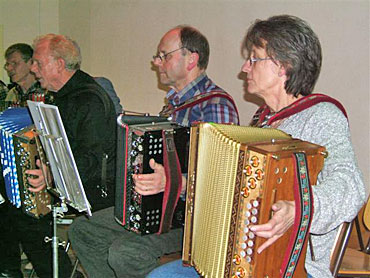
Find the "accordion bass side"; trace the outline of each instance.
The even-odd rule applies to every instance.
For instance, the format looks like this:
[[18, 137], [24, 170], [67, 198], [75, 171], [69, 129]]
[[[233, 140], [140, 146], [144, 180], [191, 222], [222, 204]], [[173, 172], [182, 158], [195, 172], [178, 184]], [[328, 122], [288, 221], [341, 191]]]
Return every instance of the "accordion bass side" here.
[[37, 142], [38, 136], [32, 127], [28, 127], [21, 130], [13, 135], [14, 149], [16, 162], [16, 166], [19, 186], [20, 194], [22, 202], [22, 210], [27, 214], [36, 218], [45, 215], [51, 211], [52, 196], [45, 189], [35, 193], [28, 190], [29, 185], [28, 180], [29, 175], [24, 172], [27, 170], [37, 168], [36, 161], [39, 157], [42, 161], [46, 161], [40, 142]]
[[[137, 116], [133, 120], [125, 115], [125, 119], [118, 118], [118, 125], [116, 187], [116, 196], [114, 214], [116, 221], [130, 231], [143, 235], [167, 232], [170, 226], [175, 227], [183, 226], [185, 203], [179, 199], [176, 206], [173, 193], [168, 195], [166, 206], [163, 205], [167, 191], [153, 195], [144, 196], [137, 193], [134, 188], [134, 183], [132, 177], [133, 174], [145, 174], [154, 172], [149, 165], [150, 158], [154, 158], [157, 163], [164, 165], [164, 157], [165, 153], [176, 153], [179, 163], [179, 171], [178, 176], [187, 171], [187, 166], [189, 134], [189, 129], [167, 121], [166, 118]], [[169, 168], [176, 168], [174, 159], [169, 159]], [[177, 207], [173, 213], [167, 213], [168, 206]], [[166, 229], [162, 224], [166, 222]], [[178, 183], [171, 185], [178, 186]]]
[[[271, 278], [282, 277], [307, 277], [304, 267], [309, 228], [313, 212], [311, 185], [316, 183], [317, 176], [323, 165], [325, 151], [323, 147], [296, 139], [279, 130], [203, 123], [191, 128], [184, 239], [183, 256], [184, 265], [193, 265], [202, 277], [250, 278], [255, 277]], [[250, 225], [266, 223], [272, 216], [271, 206], [279, 200], [294, 200], [296, 204], [296, 218], [293, 226], [280, 238], [260, 254], [255, 251], [267, 240], [256, 236], [249, 229]]]

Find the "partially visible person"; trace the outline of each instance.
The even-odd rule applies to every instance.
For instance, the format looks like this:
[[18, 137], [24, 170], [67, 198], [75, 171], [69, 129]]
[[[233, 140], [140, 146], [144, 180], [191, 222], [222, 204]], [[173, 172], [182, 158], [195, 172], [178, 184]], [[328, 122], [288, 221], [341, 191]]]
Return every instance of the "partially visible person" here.
[[8, 104], [8, 106], [17, 107], [22, 107], [27, 105], [27, 100], [42, 101], [48, 103], [52, 103], [53, 97], [45, 90], [41, 88], [40, 83], [36, 81], [34, 74], [30, 72], [30, 67], [31, 69], [33, 51], [30, 45], [22, 43], [18, 43], [11, 46], [6, 50], [5, 55], [6, 62], [4, 67], [11, 81], [15, 86], [10, 89], [5, 100]]
[[[116, 149], [116, 114], [112, 100], [104, 89], [89, 75], [80, 69], [82, 59], [78, 44], [66, 36], [54, 34], [48, 34], [35, 39], [33, 44], [34, 48], [33, 63], [31, 68], [42, 87], [54, 93], [54, 102], [59, 110], [86, 194], [94, 212], [101, 209], [112, 206], [114, 202], [115, 165]], [[41, 179], [33, 184], [38, 191], [45, 187], [45, 180]], [[30, 170], [29, 174], [42, 175], [39, 170]]]
[[[330, 271], [330, 255], [339, 226], [344, 222], [352, 221], [366, 200], [366, 195], [362, 175], [357, 164], [350, 137], [350, 133], [345, 111], [341, 104], [335, 100], [327, 96], [319, 94], [311, 94], [320, 72], [322, 57], [319, 39], [306, 22], [299, 18], [287, 15], [269, 17], [267, 20], [257, 20], [249, 29], [243, 43], [243, 48], [247, 58], [241, 70], [247, 74], [248, 93], [257, 95], [265, 101], [265, 105], [259, 109], [253, 118], [251, 125], [266, 128], [277, 128], [299, 139], [320, 145], [325, 146], [329, 154], [325, 161], [324, 166], [318, 177], [317, 184], [312, 187], [314, 200], [314, 213], [310, 232], [315, 260], [312, 260], [310, 248], [307, 249], [305, 266], [310, 278], [329, 278], [333, 277]], [[288, 230], [294, 222], [295, 212], [295, 202], [282, 200], [273, 205], [274, 215], [268, 222], [261, 225], [251, 225], [250, 229], [258, 236], [268, 239], [257, 251], [259, 253], [272, 244]], [[199, 277], [193, 267], [183, 267], [180, 261], [176, 261], [158, 268], [146, 277], [150, 278], [171, 277]]]
[[[44, 237], [52, 237], [51, 214], [46, 215], [39, 219], [37, 219], [23, 213], [21, 209], [14, 206], [4, 197], [4, 203], [0, 205], [0, 278], [5, 277], [23, 277], [21, 270], [21, 260], [20, 245], [35, 270], [38, 277], [43, 278], [53, 277], [51, 245], [44, 242]], [[10, 79], [15, 84], [7, 93], [5, 100], [6, 107], [23, 107], [27, 105], [27, 100], [43, 101], [51, 105], [53, 99], [49, 93], [41, 87], [34, 75], [30, 70], [32, 63], [33, 48], [29, 45], [24, 43], [18, 43], [10, 46], [5, 52], [5, 58], [6, 62], [4, 67]], [[59, 277], [70, 277], [72, 270], [72, 266], [68, 256], [62, 248], [59, 249]], [[0, 183], [0, 191], [1, 195], [6, 197], [5, 188], [5, 183], [1, 168]]]
[[6, 108], [7, 110], [7, 102], [5, 102], [6, 97], [9, 90], [8, 86], [1, 80], [0, 81], [0, 112], [5, 110]]
[[[238, 124], [239, 120], [236, 107], [230, 95], [212, 81], [206, 74], [209, 56], [209, 47], [207, 39], [196, 29], [190, 26], [179, 26], [168, 31], [162, 38], [158, 46], [157, 53], [153, 58], [153, 63], [158, 69], [159, 78], [161, 83], [171, 88], [166, 97], [167, 103], [160, 115], [171, 117], [172, 121], [185, 126], [189, 126], [195, 121], [206, 121]], [[73, 248], [90, 278], [143, 277], [158, 265], [158, 258], [165, 254], [180, 251], [182, 247], [182, 228], [173, 229], [164, 234], [153, 234], [142, 236], [126, 230], [115, 221], [113, 207], [95, 213], [90, 219], [79, 217], [69, 229], [69, 236]], [[136, 191], [144, 195], [149, 195], [164, 191], [164, 186], [166, 179], [163, 166], [151, 159], [150, 164], [155, 173], [134, 176]]]
[[120, 103], [120, 98], [118, 97], [113, 85], [111, 81], [108, 79], [104, 77], [94, 77], [94, 79], [108, 94], [112, 100], [116, 113], [117, 114], [118, 114], [122, 113], [123, 109], [122, 105]]

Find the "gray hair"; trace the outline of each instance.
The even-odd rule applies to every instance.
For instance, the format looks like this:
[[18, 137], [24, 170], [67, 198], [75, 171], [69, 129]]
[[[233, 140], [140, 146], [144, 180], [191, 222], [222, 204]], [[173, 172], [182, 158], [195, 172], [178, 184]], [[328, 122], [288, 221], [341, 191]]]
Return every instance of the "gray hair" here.
[[322, 60], [321, 46], [317, 36], [306, 22], [298, 17], [287, 15], [272, 16], [266, 20], [256, 20], [254, 24], [249, 28], [243, 43], [243, 47], [250, 54], [253, 46], [265, 48], [267, 55], [275, 60], [280, 62], [285, 68], [288, 79], [285, 84], [285, 89], [288, 94], [293, 94], [294, 96], [311, 94], [320, 73]]
[[70, 71], [81, 69], [80, 68], [82, 60], [80, 48], [76, 42], [67, 36], [54, 34], [48, 34], [36, 38], [33, 43], [34, 50], [38, 44], [44, 41], [49, 41], [49, 49], [52, 57], [56, 59], [60, 58], [65, 61], [65, 68]]

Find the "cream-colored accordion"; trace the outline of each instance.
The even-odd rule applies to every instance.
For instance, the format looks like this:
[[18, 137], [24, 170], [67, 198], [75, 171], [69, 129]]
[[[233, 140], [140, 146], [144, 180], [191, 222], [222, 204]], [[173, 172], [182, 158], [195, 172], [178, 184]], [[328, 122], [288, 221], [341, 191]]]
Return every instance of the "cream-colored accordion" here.
[[[263, 278], [292, 277], [307, 277], [304, 266], [310, 224], [313, 212], [313, 204], [311, 192], [311, 184], [315, 184], [326, 154], [325, 148], [320, 146], [292, 138], [284, 132], [274, 129], [267, 129], [208, 123], [201, 123], [191, 128], [184, 239], [183, 258], [184, 264], [193, 266], [202, 277]], [[249, 229], [249, 225], [266, 223], [272, 216], [271, 206], [279, 200], [294, 200], [296, 205], [296, 217], [293, 226], [273, 244], [258, 255], [256, 250], [267, 240], [256, 236]]]

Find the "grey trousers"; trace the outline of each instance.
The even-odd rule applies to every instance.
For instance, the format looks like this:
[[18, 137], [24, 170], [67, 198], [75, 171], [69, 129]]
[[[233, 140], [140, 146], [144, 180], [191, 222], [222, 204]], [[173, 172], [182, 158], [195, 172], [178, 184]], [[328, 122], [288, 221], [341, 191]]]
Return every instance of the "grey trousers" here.
[[154, 234], [142, 236], [126, 230], [115, 221], [113, 213], [113, 207], [93, 213], [93, 216], [89, 219], [84, 216], [78, 217], [70, 227], [68, 233], [73, 249], [87, 273], [89, 278], [135, 278], [144, 277], [152, 270], [158, 266], [158, 258], [165, 254], [181, 251], [182, 247], [182, 241], [183, 229], [173, 229], [168, 233], [160, 235]]

